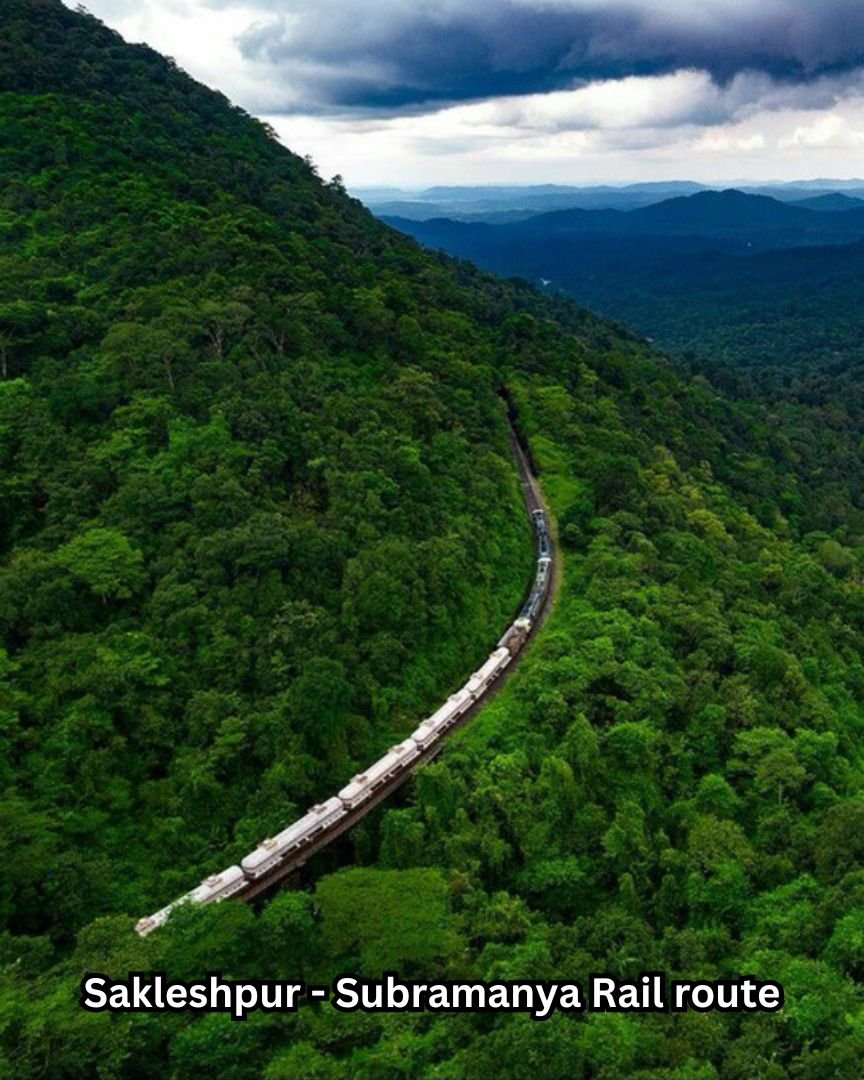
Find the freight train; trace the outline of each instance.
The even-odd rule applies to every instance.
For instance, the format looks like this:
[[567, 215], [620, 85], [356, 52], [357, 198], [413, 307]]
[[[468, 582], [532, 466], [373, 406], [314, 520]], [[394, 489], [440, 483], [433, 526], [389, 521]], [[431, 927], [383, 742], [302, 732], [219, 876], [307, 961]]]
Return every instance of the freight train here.
[[357, 775], [333, 797], [311, 808], [305, 815], [272, 838], [267, 838], [241, 862], [205, 879], [198, 887], [159, 911], [138, 921], [136, 931], [143, 936], [165, 923], [176, 908], [185, 904], [208, 904], [241, 893], [252, 883], [265, 877], [281, 864], [291, 860], [343, 819], [360, 808], [398, 775], [408, 769], [419, 756], [442, 738], [477, 701], [485, 695], [523, 646], [544, 608], [552, 577], [552, 548], [546, 515], [542, 509], [534, 509], [531, 514], [535, 532], [537, 556], [536, 573], [529, 594], [514, 623], [509, 627], [489, 657], [456, 693], [430, 717], [422, 721], [410, 737], [393, 747], [378, 761]]

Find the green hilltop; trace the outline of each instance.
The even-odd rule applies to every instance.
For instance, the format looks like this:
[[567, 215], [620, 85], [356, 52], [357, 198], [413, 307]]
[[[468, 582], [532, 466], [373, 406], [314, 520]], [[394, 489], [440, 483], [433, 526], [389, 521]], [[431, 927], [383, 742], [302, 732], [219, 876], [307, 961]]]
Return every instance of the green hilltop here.
[[[704, 375], [675, 366], [633, 335], [570, 304], [424, 251], [382, 224], [252, 119], [157, 55], [53, 0], [1, 0], [0, 23], [0, 844], [0, 1074], [24, 1078], [478, 1078], [858, 1079], [864, 1028], [856, 982], [864, 973], [863, 620], [860, 432], [830, 409], [795, 399], [726, 397]], [[780, 1013], [568, 1017], [343, 1015], [321, 1008], [233, 1023], [227, 1015], [89, 1015], [76, 1004], [83, 971], [326, 981], [343, 972], [411, 978], [585, 980], [591, 971], [716, 979], [744, 973], [783, 982], [787, 1004]], [[555, 613], [506, 689], [396, 798], [309, 867], [304, 885], [254, 907], [236, 902], [185, 912], [142, 942], [133, 923], [240, 856], [402, 737], [485, 657], [521, 597], [533, 559], [499, 391], [508, 388], [556, 518], [566, 572]]]

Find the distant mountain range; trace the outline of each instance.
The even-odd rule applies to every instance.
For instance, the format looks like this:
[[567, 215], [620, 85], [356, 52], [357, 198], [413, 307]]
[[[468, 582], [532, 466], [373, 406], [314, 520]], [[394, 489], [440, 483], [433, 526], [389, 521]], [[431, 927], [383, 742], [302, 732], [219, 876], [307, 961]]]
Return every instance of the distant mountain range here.
[[441, 218], [423, 221], [387, 216], [387, 222], [433, 249], [440, 249], [500, 274], [523, 277], [548, 290], [565, 292], [600, 313], [627, 323], [671, 349], [733, 359], [737, 364], [811, 366], [864, 356], [864, 201], [850, 192], [819, 192], [786, 202], [767, 195], [731, 189], [679, 195], [630, 210], [567, 208], [501, 223]]
[[442, 218], [419, 221], [384, 214], [388, 223], [418, 238], [422, 243], [489, 265], [491, 259], [497, 272], [503, 269], [502, 258], [512, 272], [552, 277], [550, 265], [542, 272], [544, 260], [553, 260], [575, 235], [710, 238], [723, 241], [722, 248], [738, 248], [743, 252], [781, 247], [847, 243], [864, 238], [864, 202], [847, 196], [847, 209], [840, 209], [835, 194], [826, 205], [822, 197], [806, 200], [810, 205], [781, 201], [771, 197], [734, 190], [704, 191], [629, 210], [572, 208], [548, 212], [508, 223], [468, 222]]
[[818, 211], [836, 212], [855, 208], [864, 205], [864, 198], [851, 196], [841, 192], [831, 192], [794, 201], [794, 205]]
[[[505, 223], [560, 209], [602, 210], [606, 209], [633, 210], [677, 197], [721, 189], [689, 181], [639, 183], [617, 187], [609, 185], [578, 187], [559, 185], [434, 187], [420, 191], [408, 191], [396, 188], [357, 189], [354, 193], [379, 216], [397, 216], [420, 221], [441, 217], [457, 220]], [[768, 196], [782, 202], [811, 204], [805, 208], [823, 210], [844, 208], [844, 202], [835, 198], [839, 195], [864, 202], [864, 180], [838, 181], [818, 180], [776, 185], [738, 185], [744, 193]], [[813, 200], [824, 200], [823, 206]]]

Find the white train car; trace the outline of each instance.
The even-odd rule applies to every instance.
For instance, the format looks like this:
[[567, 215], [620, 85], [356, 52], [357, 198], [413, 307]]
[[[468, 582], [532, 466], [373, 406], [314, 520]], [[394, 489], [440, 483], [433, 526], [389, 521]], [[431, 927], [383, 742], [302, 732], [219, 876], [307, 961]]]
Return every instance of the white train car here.
[[181, 902], [187, 902], [201, 905], [224, 899], [240, 891], [246, 884], [245, 876], [239, 866], [233, 865], [221, 872], [211, 875], [204, 879], [200, 885], [189, 893]]
[[494, 676], [496, 679], [511, 662], [513, 657], [509, 650], [510, 649], [498, 647], [493, 654], [498, 656], [498, 661]]
[[423, 721], [415, 730], [410, 737], [421, 749], [424, 749], [436, 741], [441, 733], [439, 728], [435, 726], [430, 718]]
[[471, 677], [465, 685], [465, 689], [472, 699], [476, 699], [500, 673], [512, 658], [509, 649], [502, 646], [494, 651], [485, 662]]
[[323, 803], [313, 806], [304, 816], [274, 837], [266, 839], [252, 852], [242, 860], [241, 867], [247, 879], [254, 880], [260, 877], [346, 814], [345, 808], [340, 798], [332, 797]]
[[222, 900], [234, 895], [245, 887], [247, 880], [240, 866], [232, 865], [221, 872], [205, 878], [200, 885], [174, 902], [153, 915], [140, 919], [136, 925], [136, 930], [140, 936], [145, 936], [157, 927], [165, 924], [173, 911], [177, 908], [186, 904], [203, 905]]
[[338, 797], [349, 811], [363, 802], [405, 766], [419, 755], [421, 749], [412, 737], [396, 745], [378, 761], [356, 776], [339, 792]]
[[429, 722], [437, 732], [447, 728], [461, 716], [470, 703], [469, 696], [464, 687], [451, 696], [445, 704], [429, 717]]

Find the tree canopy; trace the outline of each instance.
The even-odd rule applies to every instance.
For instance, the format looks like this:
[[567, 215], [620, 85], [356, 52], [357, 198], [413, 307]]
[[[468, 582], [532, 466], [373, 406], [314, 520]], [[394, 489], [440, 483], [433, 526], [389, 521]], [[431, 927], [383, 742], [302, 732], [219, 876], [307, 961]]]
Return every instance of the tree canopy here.
[[[857, 1079], [860, 1073], [864, 804], [861, 748], [864, 634], [861, 492], [854, 427], [820, 403], [732, 394], [564, 300], [424, 252], [379, 223], [254, 121], [144, 47], [134, 47], [59, 0], [6, 0], [0, 12], [0, 362], [0, 851], [0, 1073], [29, 1078], [245, 1077], [490, 1077]], [[348, 967], [377, 976], [385, 965], [417, 977], [585, 980], [591, 971], [717, 979], [741, 973], [782, 981], [788, 1002], [780, 1013], [565, 1017], [374, 1015], [310, 1008], [235, 1024], [225, 1015], [92, 1015], [76, 1005], [83, 970], [327, 981]], [[534, 559], [499, 393], [505, 387], [555, 513], [566, 573], [556, 611], [509, 684], [408, 787], [310, 864], [298, 888], [252, 906], [233, 902], [182, 912], [142, 942], [133, 922], [251, 849], [412, 729], [487, 653], [519, 602]]]

